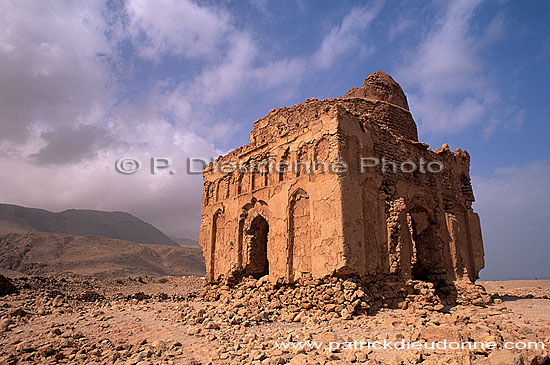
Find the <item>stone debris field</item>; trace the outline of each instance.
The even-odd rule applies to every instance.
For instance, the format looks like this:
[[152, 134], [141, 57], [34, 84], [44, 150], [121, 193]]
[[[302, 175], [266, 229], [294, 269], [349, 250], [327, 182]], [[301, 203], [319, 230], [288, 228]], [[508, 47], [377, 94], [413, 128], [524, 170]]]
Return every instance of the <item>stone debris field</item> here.
[[[386, 286], [365, 288], [351, 280], [334, 279], [329, 282], [302, 283], [293, 287], [275, 287], [266, 280], [246, 279], [232, 288], [221, 284], [205, 288], [202, 278], [146, 277], [101, 280], [77, 278], [20, 277], [11, 279], [17, 292], [0, 296], [0, 364], [28, 363], [145, 364], [245, 364], [360, 364], [547, 364], [550, 341], [550, 282], [543, 281], [511, 282], [485, 282], [488, 292], [473, 304], [449, 306], [434, 297], [432, 289], [424, 283], [413, 283], [403, 290]], [[497, 349], [453, 350], [345, 349], [346, 343], [384, 341], [463, 341], [496, 342]], [[532, 350], [522, 349], [506, 350], [501, 347], [508, 341], [543, 342], [546, 349]], [[388, 308], [382, 299], [394, 297], [406, 298], [394, 309]], [[321, 344], [318, 349], [298, 345], [307, 342]], [[2, 282], [2, 295], [9, 288]]]

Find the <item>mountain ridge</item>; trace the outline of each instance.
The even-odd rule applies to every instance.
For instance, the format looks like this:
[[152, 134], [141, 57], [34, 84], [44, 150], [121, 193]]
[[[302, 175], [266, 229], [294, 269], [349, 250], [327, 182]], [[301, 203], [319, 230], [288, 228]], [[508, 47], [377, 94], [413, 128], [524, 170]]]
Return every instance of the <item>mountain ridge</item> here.
[[69, 209], [59, 212], [52, 212], [45, 209], [27, 207], [11, 204], [0, 203], [0, 233], [20, 233], [36, 231], [50, 233], [57, 233], [78, 236], [101, 236], [139, 243], [152, 244], [161, 244], [173, 246], [179, 245], [157, 228], [127, 212], [117, 211], [110, 212], [97, 210], [83, 209]]
[[15, 272], [31, 275], [58, 274], [62, 273], [98, 277], [119, 277], [131, 275], [174, 276], [191, 275], [203, 276], [205, 271], [204, 260], [200, 249], [189, 247], [172, 246], [160, 244], [143, 244], [100, 236], [74, 236], [56, 233], [38, 232], [28, 232], [24, 233], [10, 233], [0, 234], [0, 267], [5, 271]]

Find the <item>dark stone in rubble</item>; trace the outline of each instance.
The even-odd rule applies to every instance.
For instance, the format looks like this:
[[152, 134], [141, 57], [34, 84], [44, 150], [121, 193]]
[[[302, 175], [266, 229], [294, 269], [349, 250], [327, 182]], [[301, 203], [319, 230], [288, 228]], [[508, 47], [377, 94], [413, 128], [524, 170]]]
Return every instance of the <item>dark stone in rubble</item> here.
[[10, 279], [2, 275], [0, 275], [0, 296], [8, 295], [17, 292], [17, 289]]

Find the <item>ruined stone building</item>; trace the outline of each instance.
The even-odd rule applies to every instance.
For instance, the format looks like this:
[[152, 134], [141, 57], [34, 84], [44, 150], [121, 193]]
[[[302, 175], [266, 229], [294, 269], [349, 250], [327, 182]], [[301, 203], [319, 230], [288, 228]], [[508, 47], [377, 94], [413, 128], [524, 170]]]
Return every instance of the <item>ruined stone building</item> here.
[[[269, 114], [254, 123], [248, 144], [220, 157], [204, 169], [200, 240], [205, 255], [208, 281], [247, 276], [261, 277], [269, 274], [269, 280], [292, 282], [302, 278], [322, 278], [332, 275], [354, 275], [368, 281], [390, 279], [402, 280], [415, 279], [433, 281], [475, 280], [485, 263], [479, 216], [471, 208], [474, 198], [469, 175], [470, 154], [457, 148], [453, 153], [446, 144], [434, 151], [418, 140], [417, 127], [412, 117], [403, 89], [386, 73], [379, 71], [368, 76], [361, 88], [353, 88], [343, 97], [323, 100], [309, 99], [302, 104], [270, 110]], [[421, 161], [432, 163], [430, 172], [427, 165], [420, 167]]]

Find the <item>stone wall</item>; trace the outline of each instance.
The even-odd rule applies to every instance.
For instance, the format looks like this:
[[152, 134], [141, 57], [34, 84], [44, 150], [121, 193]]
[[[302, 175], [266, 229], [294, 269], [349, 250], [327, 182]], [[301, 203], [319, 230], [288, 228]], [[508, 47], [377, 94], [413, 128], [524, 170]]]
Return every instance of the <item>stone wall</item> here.
[[[319, 123], [303, 123], [301, 127], [289, 128], [284, 132], [284, 138], [275, 138], [265, 130], [273, 128], [273, 124], [258, 121], [251, 136], [252, 143], [219, 158], [205, 170], [200, 241], [206, 258], [208, 279], [212, 281], [243, 275], [262, 276], [268, 272], [272, 279], [288, 278], [292, 280], [311, 275], [322, 277], [332, 274], [335, 266], [345, 266], [343, 251], [343, 236], [341, 223], [340, 180], [338, 176], [326, 173], [308, 174], [305, 166], [297, 171], [264, 173], [260, 168], [255, 173], [235, 171], [226, 174], [218, 168], [226, 162], [240, 163], [245, 169], [249, 166], [271, 160], [273, 164], [279, 161], [295, 162], [315, 159], [330, 161], [337, 160], [340, 153], [337, 138], [337, 121], [330, 112], [318, 113]], [[276, 112], [272, 112], [270, 118], [276, 119], [282, 117]], [[332, 250], [324, 250], [329, 245]]]
[[[458, 149], [452, 153], [447, 145], [435, 151], [428, 150], [427, 145], [403, 138], [380, 125], [363, 120], [347, 110], [343, 110], [340, 120], [343, 157], [351, 167], [349, 173], [343, 178], [343, 209], [344, 233], [349, 253], [350, 271], [371, 279], [380, 278], [380, 274], [394, 274], [404, 279], [439, 280], [476, 279], [479, 272], [483, 267], [483, 250], [479, 218], [472, 210], [471, 205], [474, 199], [469, 176], [469, 154]], [[398, 164], [408, 161], [418, 164], [420, 160], [442, 162], [443, 169], [440, 173], [402, 172], [383, 172], [377, 167], [360, 172], [358, 164], [358, 156], [365, 157], [385, 158]]]
[[[310, 277], [321, 278], [333, 275], [361, 277], [364, 281], [413, 279], [435, 282], [476, 279], [483, 266], [483, 249], [479, 217], [470, 208], [474, 198], [469, 176], [469, 154], [458, 149], [452, 153], [446, 145], [433, 151], [425, 144], [418, 142], [416, 125], [408, 109], [407, 100], [400, 86], [388, 75], [380, 71], [367, 77], [363, 87], [350, 90], [344, 98], [322, 100], [310, 99], [293, 107], [275, 109], [254, 123], [248, 144], [220, 157], [205, 169], [200, 241], [206, 259], [208, 280], [235, 279], [244, 276], [261, 277], [268, 274], [271, 281], [294, 281]], [[441, 172], [385, 172], [376, 166], [360, 172], [361, 158], [385, 159], [398, 165], [404, 162], [435, 161], [443, 165]], [[326, 171], [332, 167], [344, 163], [349, 167], [345, 172]], [[287, 162], [293, 167], [286, 173], [279, 164]]]

